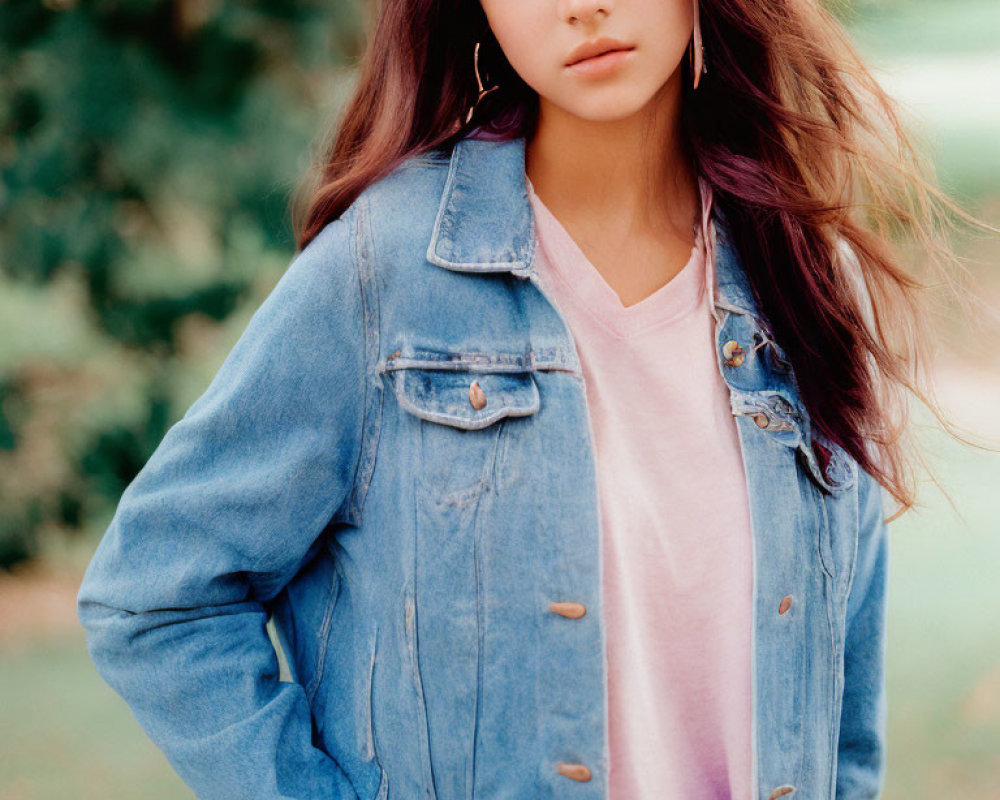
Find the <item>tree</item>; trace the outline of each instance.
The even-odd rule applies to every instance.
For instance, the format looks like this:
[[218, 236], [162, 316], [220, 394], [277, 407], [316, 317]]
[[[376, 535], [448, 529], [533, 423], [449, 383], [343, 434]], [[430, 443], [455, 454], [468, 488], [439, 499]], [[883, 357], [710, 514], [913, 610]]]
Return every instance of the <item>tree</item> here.
[[196, 0], [49, 0], [7, 3], [0, 20], [0, 278], [4, 282], [0, 296], [0, 566], [32, 556], [38, 531], [52, 527], [78, 531], [100, 525], [168, 428], [210, 378], [250, 312], [286, 267], [294, 246], [287, 210], [291, 191], [309, 162], [309, 149], [333, 112], [363, 41], [360, 2], [212, 2]]

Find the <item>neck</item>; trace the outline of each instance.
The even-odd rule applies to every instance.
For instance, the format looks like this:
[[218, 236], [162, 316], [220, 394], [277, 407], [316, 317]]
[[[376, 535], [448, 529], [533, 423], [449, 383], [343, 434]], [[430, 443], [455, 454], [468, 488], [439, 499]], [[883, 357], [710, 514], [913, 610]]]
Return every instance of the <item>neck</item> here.
[[639, 112], [627, 117], [609, 121], [584, 120], [539, 97], [539, 117], [535, 133], [526, 144], [526, 171], [538, 196], [555, 212], [589, 225], [610, 219], [624, 220], [629, 229], [689, 231], [697, 208], [697, 179], [684, 150], [680, 119], [681, 95], [679, 70]]

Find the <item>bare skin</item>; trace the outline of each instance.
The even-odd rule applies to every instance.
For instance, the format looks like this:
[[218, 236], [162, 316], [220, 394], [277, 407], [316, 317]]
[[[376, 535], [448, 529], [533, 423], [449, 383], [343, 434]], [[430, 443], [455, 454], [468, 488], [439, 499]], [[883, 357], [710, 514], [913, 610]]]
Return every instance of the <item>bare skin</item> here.
[[[684, 153], [680, 134], [681, 66], [693, 26], [692, 0], [481, 0], [492, 28], [511, 65], [539, 95], [540, 116], [536, 134], [527, 142], [526, 171], [537, 195], [564, 227], [626, 307], [642, 301], [673, 278], [688, 261], [694, 242], [694, 226], [698, 211], [697, 181]], [[607, 35], [635, 47], [627, 62], [601, 77], [582, 76], [564, 66], [574, 46]]]

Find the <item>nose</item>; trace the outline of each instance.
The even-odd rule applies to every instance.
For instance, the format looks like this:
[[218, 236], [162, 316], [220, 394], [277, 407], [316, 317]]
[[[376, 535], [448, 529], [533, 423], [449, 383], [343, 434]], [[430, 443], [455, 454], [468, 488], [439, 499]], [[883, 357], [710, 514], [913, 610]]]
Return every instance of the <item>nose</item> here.
[[614, 5], [614, 0], [558, 0], [560, 18], [565, 19], [568, 23], [582, 22], [586, 23], [591, 21], [601, 13], [606, 18], [611, 12]]

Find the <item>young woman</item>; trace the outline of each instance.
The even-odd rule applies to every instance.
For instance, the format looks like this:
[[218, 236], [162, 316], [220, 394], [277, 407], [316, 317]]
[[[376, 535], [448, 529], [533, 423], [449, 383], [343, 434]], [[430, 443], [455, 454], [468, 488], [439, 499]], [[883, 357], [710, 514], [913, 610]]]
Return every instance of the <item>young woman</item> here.
[[[357, 87], [311, 195], [297, 254], [212, 381], [130, 484], [79, 588], [79, 612], [97, 668], [200, 798], [591, 799], [877, 798], [884, 778], [886, 704], [884, 674], [888, 533], [885, 498], [912, 505], [902, 389], [918, 391], [920, 284], [901, 267], [882, 224], [891, 219], [928, 231], [920, 210], [937, 197], [919, 175], [888, 102], [815, 0], [600, 0], [382, 0]], [[285, 675], [265, 627], [270, 615], [288, 665]]]

